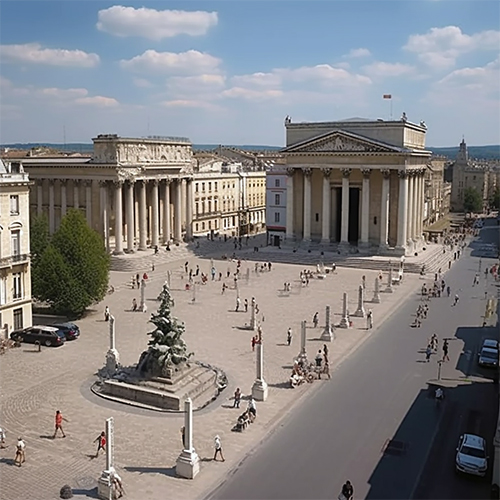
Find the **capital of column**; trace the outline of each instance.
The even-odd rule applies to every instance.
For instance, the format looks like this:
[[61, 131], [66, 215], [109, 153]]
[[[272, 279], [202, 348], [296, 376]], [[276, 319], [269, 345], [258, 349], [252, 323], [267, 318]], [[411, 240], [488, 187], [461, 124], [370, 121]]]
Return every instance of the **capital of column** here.
[[85, 187], [91, 187], [92, 185], [92, 180], [84, 180], [83, 183]]
[[383, 169], [380, 171], [382, 175], [385, 179], [388, 179], [390, 177], [391, 171], [390, 169]]
[[48, 182], [49, 182], [49, 186], [54, 186], [55, 182], [55, 179], [49, 179]]
[[64, 186], [64, 188], [67, 184], [67, 179], [60, 179], [59, 181], [61, 186]]
[[172, 179], [168, 177], [166, 178], [162, 178], [161, 181], [164, 185], [169, 186], [171, 184], [172, 180]]
[[109, 184], [109, 181], [105, 180], [101, 180], [100, 182], [99, 180], [99, 186], [103, 188], [107, 188]]
[[79, 186], [81, 184], [81, 180], [79, 179], [73, 179], [73, 183], [75, 186]]
[[342, 168], [341, 171], [343, 177], [345, 178], [349, 178], [351, 173], [351, 169], [349, 168]]
[[329, 178], [331, 174], [332, 170], [331, 168], [321, 168], [323, 175], [325, 178]]
[[118, 180], [114, 180], [112, 181], [115, 188], [117, 189], [122, 188], [124, 184], [124, 180], [120, 179]]
[[404, 179], [408, 178], [408, 172], [404, 170], [398, 170], [398, 176], [400, 179]]
[[295, 168], [289, 167], [290, 168], [286, 168], [286, 172], [287, 176], [292, 177], [293, 177], [293, 176], [295, 172]]
[[131, 187], [133, 187], [136, 181], [135, 179], [127, 179], [126, 184]]
[[310, 177], [312, 174], [312, 169], [308, 167], [304, 167], [306, 168], [302, 168], [303, 175], [306, 177]]
[[361, 169], [361, 172], [364, 178], [367, 179], [370, 177], [372, 170], [370, 169]]
[[155, 179], [157, 178], [153, 179], [150, 181], [151, 183], [154, 187], [158, 187], [160, 181], [158, 180], [160, 179]]

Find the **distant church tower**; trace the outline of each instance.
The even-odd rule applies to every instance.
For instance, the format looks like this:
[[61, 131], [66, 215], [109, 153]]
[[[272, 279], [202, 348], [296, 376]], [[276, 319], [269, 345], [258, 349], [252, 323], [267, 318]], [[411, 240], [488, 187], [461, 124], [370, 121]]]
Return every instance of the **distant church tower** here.
[[468, 161], [468, 153], [466, 144], [464, 138], [463, 138], [459, 146], [459, 150], [456, 157], [456, 163], [460, 164], [467, 165]]

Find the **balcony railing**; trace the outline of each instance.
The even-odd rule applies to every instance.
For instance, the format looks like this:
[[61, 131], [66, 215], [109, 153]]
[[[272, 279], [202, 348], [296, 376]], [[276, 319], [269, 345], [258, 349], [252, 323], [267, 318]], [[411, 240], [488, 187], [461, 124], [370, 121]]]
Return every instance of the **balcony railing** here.
[[25, 263], [29, 262], [30, 258], [30, 254], [14, 254], [16, 255], [7, 256], [9, 257], [0, 258], [0, 267], [12, 266], [13, 265], [18, 264]]

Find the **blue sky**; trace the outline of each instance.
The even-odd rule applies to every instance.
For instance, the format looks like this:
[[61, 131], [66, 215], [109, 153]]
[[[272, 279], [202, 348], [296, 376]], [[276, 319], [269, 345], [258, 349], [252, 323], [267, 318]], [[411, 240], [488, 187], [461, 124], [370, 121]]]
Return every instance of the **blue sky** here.
[[104, 2], [67, 0], [62, 2], [0, 1], [0, 142], [62, 142], [65, 134], [66, 142], [88, 142], [98, 134], [186, 136], [196, 143], [284, 145], [283, 117], [290, 115], [293, 121], [331, 121], [354, 117], [390, 119], [390, 101], [382, 99], [383, 94], [392, 94], [393, 118], [398, 119], [404, 110], [411, 122], [427, 121], [429, 146], [456, 146], [464, 135], [469, 145], [498, 144], [500, 140], [500, 3], [495, 0], [295, 1]]

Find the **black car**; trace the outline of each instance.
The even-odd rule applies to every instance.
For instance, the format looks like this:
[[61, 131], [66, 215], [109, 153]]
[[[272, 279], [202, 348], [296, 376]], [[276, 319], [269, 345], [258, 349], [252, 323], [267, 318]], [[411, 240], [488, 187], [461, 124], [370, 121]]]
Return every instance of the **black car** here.
[[34, 343], [38, 342], [46, 346], [58, 346], [63, 345], [66, 339], [64, 332], [58, 328], [47, 326], [33, 326], [24, 329], [12, 332], [10, 336], [12, 340], [25, 342], [28, 343]]
[[54, 324], [52, 325], [53, 327], [58, 329], [62, 331], [64, 333], [66, 340], [73, 340], [77, 339], [80, 335], [80, 331], [78, 326], [76, 324], [69, 322], [64, 322], [66, 323]]

